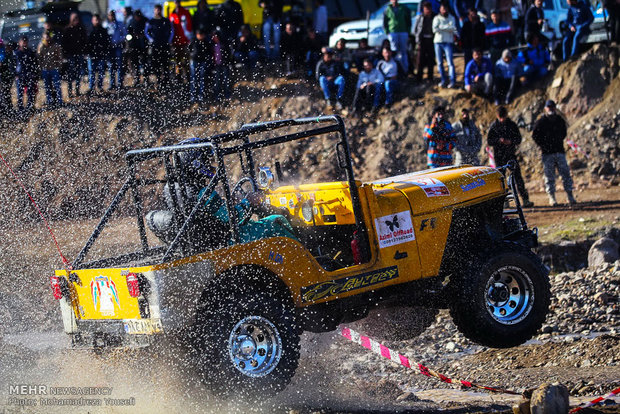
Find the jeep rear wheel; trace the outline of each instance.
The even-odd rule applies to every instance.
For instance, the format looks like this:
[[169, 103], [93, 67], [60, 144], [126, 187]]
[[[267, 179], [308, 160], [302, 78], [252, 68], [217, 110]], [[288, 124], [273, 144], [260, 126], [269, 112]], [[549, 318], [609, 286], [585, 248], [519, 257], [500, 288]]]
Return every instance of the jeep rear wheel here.
[[199, 368], [208, 384], [222, 396], [237, 395], [251, 398], [260, 395], [269, 395], [277, 393], [286, 387], [293, 376], [298, 365], [299, 353], [299, 333], [294, 308], [290, 299], [286, 300], [271, 292], [242, 292], [238, 290], [232, 290], [218, 295], [218, 300], [207, 306], [200, 316], [199, 324], [201, 333], [199, 363]]
[[499, 249], [491, 252], [486, 255], [451, 287], [455, 300], [449, 309], [455, 323], [461, 332], [470, 339], [485, 346], [500, 348], [516, 346], [530, 339], [542, 325], [548, 311], [550, 300], [550, 287], [546, 269], [538, 257], [524, 247], [511, 243], [504, 243]]

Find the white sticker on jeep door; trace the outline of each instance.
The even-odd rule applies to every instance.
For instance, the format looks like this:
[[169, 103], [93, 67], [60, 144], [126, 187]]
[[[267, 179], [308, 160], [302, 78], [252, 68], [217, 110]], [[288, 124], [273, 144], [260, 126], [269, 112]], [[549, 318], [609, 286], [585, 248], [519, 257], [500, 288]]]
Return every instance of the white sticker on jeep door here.
[[415, 235], [412, 223], [411, 216], [409, 211], [404, 211], [374, 219], [380, 248], [384, 248], [415, 240]]

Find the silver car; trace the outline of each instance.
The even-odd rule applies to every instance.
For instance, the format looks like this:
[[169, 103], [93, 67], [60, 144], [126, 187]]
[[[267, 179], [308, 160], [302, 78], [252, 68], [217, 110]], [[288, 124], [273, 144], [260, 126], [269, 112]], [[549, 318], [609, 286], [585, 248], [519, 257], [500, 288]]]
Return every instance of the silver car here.
[[[383, 14], [389, 3], [385, 3], [383, 6], [371, 13], [369, 19], [355, 20], [337, 26], [330, 37], [329, 42], [329, 47], [335, 47], [337, 42], [342, 38], [345, 39], [348, 48], [357, 48], [360, 40], [364, 38], [368, 38], [369, 46], [374, 47], [380, 46], [387, 36], [383, 28]], [[411, 10], [412, 22], [412, 28], [421, 0], [402, 0], [398, 3], [405, 6]]]

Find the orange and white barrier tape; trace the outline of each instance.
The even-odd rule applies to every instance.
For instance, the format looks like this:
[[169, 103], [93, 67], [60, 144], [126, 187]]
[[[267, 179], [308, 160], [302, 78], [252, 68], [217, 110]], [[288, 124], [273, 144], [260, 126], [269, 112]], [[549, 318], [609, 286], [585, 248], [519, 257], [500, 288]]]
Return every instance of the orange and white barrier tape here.
[[487, 146], [486, 149], [485, 149], [489, 159], [489, 166], [495, 168], [496, 166], [494, 155], [492, 148], [491, 148]]
[[502, 393], [514, 395], [521, 395], [521, 393], [497, 387], [482, 386], [469, 381], [449, 378], [443, 375], [392, 350], [382, 344], [347, 327], [342, 327], [341, 334], [344, 337], [388, 359], [427, 377], [434, 377], [445, 383], [456, 384], [466, 388], [476, 388], [498, 393]]
[[616, 395], [620, 394], [620, 387], [603, 396], [599, 397], [593, 400], [582, 406], [577, 407], [571, 410], [569, 413], [574, 413], [579, 411], [585, 408], [590, 407]]
[[573, 151], [579, 154], [584, 155], [586, 159], [589, 159], [589, 154], [588, 154], [576, 143], [572, 140], [568, 139], [566, 142]]

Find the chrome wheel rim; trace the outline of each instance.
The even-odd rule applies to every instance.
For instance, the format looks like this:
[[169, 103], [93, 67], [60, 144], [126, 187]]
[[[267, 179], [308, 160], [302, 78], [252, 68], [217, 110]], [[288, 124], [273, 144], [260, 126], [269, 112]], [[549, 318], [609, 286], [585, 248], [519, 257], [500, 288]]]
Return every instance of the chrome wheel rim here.
[[239, 321], [233, 328], [229, 337], [229, 356], [235, 368], [245, 375], [251, 377], [261, 377], [267, 375], [274, 370], [280, 361], [282, 349], [282, 344], [281, 337], [278, 330], [274, 324], [265, 318], [260, 316], [248, 316]]
[[534, 291], [533, 284], [530, 278], [524, 270], [518, 267], [510, 266], [505, 266], [495, 271], [489, 279], [486, 285], [485, 292], [486, 306], [489, 313], [494, 320], [500, 323], [508, 325], [516, 324], [528, 316], [532, 309], [534, 301]]

